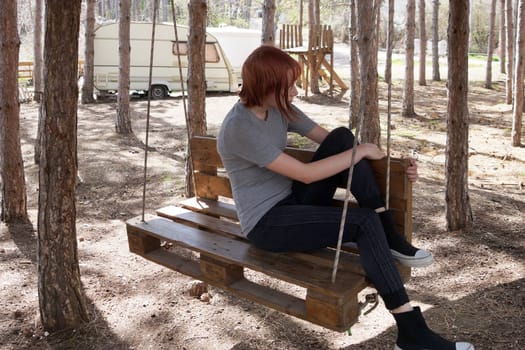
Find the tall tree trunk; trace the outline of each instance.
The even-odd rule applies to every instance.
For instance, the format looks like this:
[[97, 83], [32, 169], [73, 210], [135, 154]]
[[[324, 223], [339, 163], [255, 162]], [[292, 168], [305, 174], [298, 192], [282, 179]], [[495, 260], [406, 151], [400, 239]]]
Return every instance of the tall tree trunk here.
[[168, 20], [168, 9], [167, 0], [162, 0], [162, 7], [161, 5], [162, 11], [162, 22], [167, 22]]
[[24, 167], [21, 149], [19, 119], [20, 109], [18, 99], [18, 61], [20, 42], [17, 26], [17, 4], [15, 0], [5, 0], [0, 5], [0, 91], [3, 91], [0, 95], [0, 157], [1, 193], [3, 198], [0, 219], [8, 223], [23, 222], [28, 220], [27, 211], [27, 200], [24, 173]]
[[377, 86], [378, 88], [377, 73], [377, 52], [373, 49], [378, 47], [373, 43], [377, 40], [375, 26], [377, 22], [376, 17], [379, 12], [379, 1], [357, 1], [358, 35], [358, 39], [360, 63], [360, 89], [359, 118], [363, 120], [363, 125], [360, 132], [361, 142], [375, 143], [380, 146], [380, 130]]
[[43, 90], [42, 84], [43, 72], [43, 53], [42, 42], [43, 38], [42, 34], [43, 14], [44, 11], [43, 0], [35, 0], [35, 9], [33, 47], [34, 62], [33, 69], [34, 100], [40, 103]]
[[492, 63], [494, 47], [494, 34], [495, 28], [496, 6], [496, 0], [491, 0], [491, 7], [489, 17], [489, 31], [488, 35], [487, 56], [486, 74], [485, 83], [485, 88], [490, 89], [492, 88]]
[[403, 90], [402, 113], [402, 117], [415, 117], [416, 115], [414, 108], [414, 49], [415, 27], [415, 0], [407, 0], [407, 4], [406, 9], [407, 9], [406, 30], [406, 45], [405, 50], [406, 60], [404, 85]]
[[356, 0], [350, 0], [350, 34], [349, 32], [350, 39], [350, 75], [351, 73], [350, 82], [350, 122], [349, 126], [352, 128], [357, 126], [359, 114], [359, 93], [360, 89], [359, 78], [359, 67], [357, 37], [356, 14], [356, 8], [355, 4]]
[[243, 16], [243, 17], [246, 21], [249, 24], [251, 20], [251, 14], [250, 12], [252, 4], [252, 0], [246, 0], [244, 3], [243, 12], [242, 10]]
[[506, 28], [505, 9], [506, 11], [505, 4], [505, 0], [499, 0], [500, 6], [500, 16], [499, 39], [499, 53], [500, 69], [500, 73], [505, 74], [506, 72]]
[[[190, 125], [187, 125], [189, 136], [200, 135], [205, 135], [207, 131], [207, 124], [205, 106], [206, 91], [205, 62], [205, 42], [207, 10], [207, 4], [206, 0], [190, 0], [189, 7], [189, 24], [190, 30], [188, 44], [188, 57], [189, 61], [188, 68], [188, 112]], [[188, 156], [186, 163], [186, 196], [190, 197], [194, 195], [191, 160]], [[188, 141], [188, 150], [187, 154], [190, 154], [189, 149], [189, 139]]]
[[395, 11], [394, 0], [388, 0], [388, 13], [387, 36], [386, 60], [385, 69], [385, 83], [391, 83], [392, 60], [393, 46], [394, 21], [394, 15]]
[[[117, 111], [115, 125], [116, 132], [120, 134], [132, 134], [132, 128], [130, 116], [130, 31], [130, 0], [120, 0], [119, 38], [119, 73], [117, 105]], [[151, 88], [149, 92], [151, 94]]]
[[512, 138], [511, 142], [512, 146], [521, 146], [522, 120], [524, 101], [523, 103], [524, 95], [524, 88], [523, 84], [525, 69], [525, 0], [519, 0], [518, 9], [518, 15], [516, 29], [517, 30], [516, 37], [516, 42], [515, 49], [516, 53], [515, 60], [515, 64], [514, 81], [516, 81], [513, 102], [513, 108], [512, 129], [511, 134]]
[[426, 86], [426, 49], [427, 45], [426, 26], [426, 22], [425, 18], [426, 14], [425, 4], [425, 0], [419, 0], [418, 4], [419, 16], [419, 23], [420, 41], [419, 78], [419, 86]]
[[308, 2], [309, 24], [309, 52], [311, 53], [308, 58], [308, 62], [310, 75], [310, 81], [309, 86], [312, 93], [316, 94], [320, 94], [319, 81], [319, 73], [317, 69], [318, 65], [318, 56], [314, 53], [317, 48], [315, 43], [317, 38], [319, 38], [321, 34], [320, 31], [320, 7], [319, 0], [311, 0]]
[[472, 221], [472, 215], [469, 198], [468, 185], [468, 131], [469, 127], [468, 94], [468, 51], [469, 29], [468, 22], [464, 20], [469, 15], [469, 0], [449, 0], [448, 46], [449, 50], [448, 61], [448, 89], [447, 122], [446, 167], [446, 218], [448, 230], [460, 230], [466, 228]]
[[81, 0], [46, 0], [46, 23], [44, 60], [45, 64], [44, 75], [45, 88], [43, 98], [44, 112], [43, 116], [44, 126], [39, 174], [38, 249], [38, 288], [41, 319], [44, 329], [52, 332], [77, 327], [88, 320], [81, 283], [77, 252], [76, 221], [77, 132], [77, 109], [78, 87], [77, 83], [78, 61], [78, 44]]
[[506, 104], [512, 104], [513, 93], [514, 59], [514, 45], [515, 41], [514, 34], [514, 26], [513, 11], [512, 4], [513, 0], [506, 0], [506, 11], [505, 15], [507, 27], [506, 33], [507, 37], [507, 71], [505, 83], [506, 83]]
[[439, 0], [432, 0], [433, 7], [432, 16], [432, 57], [433, 77], [433, 81], [441, 81], [440, 75], [439, 60], [439, 4]]
[[82, 104], [87, 104], [94, 103], [94, 53], [95, 10], [96, 0], [87, 0], [86, 11], [85, 43], [85, 49], [84, 54], [85, 58], [84, 65], [84, 71], [81, 100]]
[[275, 0], [264, 0], [263, 9], [262, 32], [262, 44], [275, 46], [275, 13], [276, 9]]
[[106, 0], [103, 0], [99, 2], [99, 13], [101, 17], [105, 19], [106, 17]]

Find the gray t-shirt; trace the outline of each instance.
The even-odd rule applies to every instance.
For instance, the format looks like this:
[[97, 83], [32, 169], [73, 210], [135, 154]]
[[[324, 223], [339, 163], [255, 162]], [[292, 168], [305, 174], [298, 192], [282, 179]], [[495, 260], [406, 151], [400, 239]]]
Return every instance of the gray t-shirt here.
[[247, 236], [266, 212], [291, 193], [292, 180], [267, 169], [266, 166], [277, 158], [283, 151], [286, 146], [288, 132], [295, 132], [303, 136], [309, 133], [317, 124], [295, 107], [298, 118], [290, 123], [282, 116], [278, 109], [274, 108], [270, 109], [266, 120], [259, 119], [247, 108], [242, 103], [237, 102], [225, 117], [217, 138], [217, 148], [229, 177], [243, 235]]

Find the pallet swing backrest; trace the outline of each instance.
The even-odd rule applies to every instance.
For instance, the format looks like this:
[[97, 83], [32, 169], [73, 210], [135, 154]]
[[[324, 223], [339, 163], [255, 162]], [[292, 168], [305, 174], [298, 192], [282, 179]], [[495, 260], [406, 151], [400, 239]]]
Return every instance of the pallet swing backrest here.
[[[346, 331], [357, 321], [360, 311], [358, 293], [369, 285], [355, 249], [341, 252], [337, 277], [334, 284], [331, 280], [335, 249], [328, 248], [306, 253], [275, 253], [259, 250], [243, 238], [238, 222], [230, 184], [216, 149], [216, 139], [212, 137], [193, 137], [190, 142], [196, 196], [181, 202], [179, 206], [171, 206], [158, 209], [156, 215], [148, 215], [143, 222], [139, 217], [127, 221], [127, 228], [130, 251], [170, 268], [257, 303], [336, 331]], [[412, 223], [411, 219], [412, 203], [411, 185], [406, 175], [407, 160], [391, 159], [390, 207], [397, 225], [402, 233], [411, 241]], [[383, 192], [385, 188], [386, 160], [371, 162]], [[289, 147], [287, 153], [305, 162], [311, 159], [313, 151]], [[398, 267], [405, 282], [410, 276], [410, 268]], [[173, 243], [178, 249], [165, 249], [164, 241]], [[190, 257], [181, 250], [194, 252], [199, 257]], [[264, 274], [264, 278], [253, 278], [254, 274]], [[341, 200], [334, 199], [334, 205], [341, 205]], [[271, 279], [273, 283], [266, 283], [264, 279]]]
[[[226, 177], [221, 159], [216, 149], [216, 139], [212, 137], [200, 136], [194, 136], [190, 143], [196, 193], [196, 198], [216, 200], [220, 197], [233, 199], [229, 179]], [[406, 170], [409, 165], [408, 159], [392, 158], [390, 166], [390, 207], [399, 230], [410, 242], [412, 238], [412, 189], [411, 184], [406, 175]], [[386, 159], [370, 161], [383, 196], [386, 189]], [[284, 152], [304, 162], [309, 162], [313, 156], [314, 150], [287, 147]], [[232, 206], [233, 211], [229, 214], [231, 218], [238, 218]], [[337, 205], [340, 200], [335, 199], [333, 205]], [[346, 184], [341, 184], [341, 188], [345, 188]], [[352, 204], [357, 207], [357, 202]]]

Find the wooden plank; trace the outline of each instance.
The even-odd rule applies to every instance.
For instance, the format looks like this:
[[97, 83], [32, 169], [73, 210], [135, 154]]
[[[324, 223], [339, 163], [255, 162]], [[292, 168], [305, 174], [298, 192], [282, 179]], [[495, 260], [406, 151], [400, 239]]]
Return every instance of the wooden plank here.
[[327, 324], [334, 323], [344, 325], [350, 325], [357, 322], [360, 311], [357, 299], [357, 295], [349, 296], [349, 298], [339, 297], [340, 298], [335, 298], [309, 291], [308, 292], [306, 298], [306, 310], [308, 318], [313, 322], [319, 324]]
[[[299, 318], [307, 320], [305, 301], [302, 299], [269, 287], [261, 285], [245, 279], [238, 280], [228, 285], [215, 280], [209, 279], [201, 273], [199, 263], [200, 262], [186, 258], [171, 251], [160, 248], [144, 255], [144, 258], [183, 274], [205, 282], [225, 290], [262, 305]], [[323, 326], [336, 331], [343, 331], [349, 328], [350, 324], [340, 327], [335, 327], [324, 323]]]
[[235, 222], [223, 220], [216, 217], [215, 213], [211, 213], [215, 216], [206, 215], [202, 213], [175, 206], [169, 206], [158, 209], [156, 212], [159, 216], [183, 223], [190, 223], [202, 228], [211, 229], [216, 232], [226, 235], [232, 235], [236, 237], [244, 239], [239, 224]]
[[197, 195], [200, 197], [209, 198], [215, 198], [215, 196], [221, 196], [225, 197], [232, 198], [231, 188], [229, 179], [225, 177], [212, 175], [201, 172], [195, 172], [194, 175], [196, 186]]
[[228, 218], [235, 220], [238, 220], [236, 209], [234, 204], [229, 203], [222, 201], [209, 200], [204, 198], [193, 197], [188, 199], [181, 202], [180, 203], [181, 206], [190, 210], [195, 211], [201, 212], [216, 216], [220, 216]]
[[[224, 220], [201, 213], [174, 206], [168, 206], [157, 210], [157, 215], [176, 221], [210, 230], [224, 235], [241, 239], [245, 239], [241, 232], [239, 225], [235, 222]], [[323, 249], [302, 253], [304, 252], [286, 253], [291, 256], [310, 263], [323, 266], [327, 268], [333, 268], [334, 256], [335, 254], [334, 247]], [[361, 264], [355, 245], [342, 245], [343, 254], [340, 255], [340, 263], [338, 267], [338, 271], [345, 270], [359, 275], [366, 276]], [[397, 264], [398, 269], [402, 277], [405, 282], [410, 279], [410, 269], [405, 268], [401, 265]]]
[[[216, 232], [224, 235], [236, 237], [240, 239], [245, 239], [241, 233], [239, 225], [235, 222], [223, 220], [179, 207], [173, 206], [168, 206], [157, 210], [159, 216], [168, 218], [182, 223], [191, 224], [206, 229], [210, 229]], [[304, 253], [299, 252], [295, 253], [287, 253], [297, 258], [311, 263], [322, 265], [328, 268], [332, 268], [334, 259], [334, 250], [330, 248], [328, 249], [322, 249], [310, 252]], [[343, 246], [344, 253], [340, 256], [340, 263], [338, 270], [346, 270], [366, 277], [366, 274], [361, 265], [359, 255], [347, 254], [349, 252], [358, 253], [358, 251], [353, 245]], [[398, 264], [398, 268], [405, 282], [410, 278], [410, 269], [406, 270], [402, 266]]]
[[[179, 222], [210, 230], [228, 236], [233, 236], [241, 239], [245, 239], [241, 232], [238, 223], [222, 220], [218, 218], [209, 216], [202, 213], [196, 212], [179, 207], [173, 206], [169, 206], [157, 210], [157, 215]], [[333, 249], [319, 249], [319, 250], [303, 253], [302, 252], [288, 253], [288, 254], [297, 258], [314, 264], [318, 264], [329, 268], [333, 268], [334, 257], [335, 253]], [[344, 254], [340, 256], [340, 268], [366, 277], [366, 275], [362, 267], [358, 255]]]
[[338, 275], [338, 283], [331, 284], [331, 268], [302, 261], [301, 265], [297, 263], [298, 259], [289, 254], [268, 252], [256, 248], [247, 242], [229, 238], [187, 226], [164, 218], [148, 215], [144, 223], [139, 217], [127, 221], [128, 232], [139, 232], [159, 238], [198, 252], [208, 254], [227, 263], [237, 264], [282, 280], [322, 293], [336, 296], [348, 293], [357, 293], [367, 285], [364, 277], [343, 269]]

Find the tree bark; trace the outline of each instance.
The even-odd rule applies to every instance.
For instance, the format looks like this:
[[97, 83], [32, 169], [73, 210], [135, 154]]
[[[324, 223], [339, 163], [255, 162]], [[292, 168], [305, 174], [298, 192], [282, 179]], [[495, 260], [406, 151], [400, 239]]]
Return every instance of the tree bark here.
[[415, 28], [415, 0], [407, 0], [406, 39], [405, 54], [406, 56], [405, 75], [403, 91], [402, 116], [405, 117], [415, 117], [416, 115], [414, 108], [414, 50]]
[[20, 43], [17, 26], [17, 4], [15, 0], [6, 0], [1, 3], [0, 8], [0, 91], [3, 91], [0, 95], [0, 169], [3, 203], [0, 218], [7, 223], [28, 222], [27, 209], [27, 201], [23, 162], [20, 139], [20, 129], [19, 125], [20, 109], [18, 99], [18, 62]]
[[468, 53], [469, 25], [465, 20], [469, 13], [469, 0], [450, 0], [449, 5], [448, 44], [449, 51], [448, 58], [448, 89], [447, 122], [446, 167], [446, 213], [447, 229], [452, 231], [466, 228], [472, 221], [472, 215], [469, 198], [468, 185], [468, 131], [469, 127], [468, 94]]
[[45, 64], [44, 75], [45, 89], [43, 99], [43, 129], [42, 148], [39, 172], [38, 249], [38, 289], [41, 320], [44, 329], [52, 332], [77, 327], [88, 320], [81, 283], [77, 252], [76, 223], [76, 202], [75, 198], [77, 167], [77, 109], [78, 87], [77, 83], [78, 61], [78, 44], [81, 0], [46, 0], [46, 23], [44, 60]]
[[168, 7], [167, 0], [163, 0], [161, 1], [162, 15], [162, 22], [167, 22], [168, 20]]
[[386, 60], [385, 69], [385, 83], [391, 83], [392, 60], [393, 46], [394, 21], [394, 15], [395, 11], [394, 0], [388, 0], [388, 13], [387, 36]]
[[81, 100], [82, 104], [87, 104], [94, 103], [94, 58], [95, 14], [95, 10], [96, 0], [87, 0], [86, 9], [86, 23], [85, 32], [84, 71]]
[[35, 10], [33, 48], [34, 59], [33, 72], [34, 100], [40, 103], [43, 89], [42, 85], [43, 71], [43, 53], [42, 42], [43, 38], [42, 33], [43, 13], [44, 11], [43, 0], [35, 0]]
[[516, 82], [514, 90], [512, 127], [511, 136], [512, 137], [511, 144], [516, 147], [521, 145], [522, 121], [524, 102], [523, 103], [524, 95], [524, 90], [523, 81], [525, 73], [525, 0], [519, 0], [518, 7], [518, 15], [516, 29], [517, 30], [516, 37], [516, 44], [515, 49], [516, 53], [515, 60], [515, 64], [514, 81]]
[[129, 106], [130, 104], [130, 22], [130, 0], [120, 0], [119, 38], [119, 73], [117, 105], [117, 112], [115, 124], [115, 129], [118, 134], [132, 134], [132, 129]]
[[440, 75], [439, 60], [439, 5], [439, 0], [433, 0], [432, 23], [432, 53], [433, 81], [441, 81]]
[[507, 37], [507, 68], [506, 81], [505, 79], [506, 87], [506, 104], [512, 104], [513, 92], [513, 86], [514, 64], [514, 44], [515, 40], [514, 35], [514, 24], [513, 15], [512, 0], [506, 0], [506, 11], [505, 16], [507, 27], [506, 33]]
[[506, 72], [506, 45], [507, 47], [506, 38], [506, 28], [505, 9], [506, 11], [505, 4], [505, 0], [499, 0], [500, 6], [500, 16], [499, 39], [499, 49], [500, 73], [505, 74]]
[[266, 45], [270, 45], [275, 46], [275, 13], [276, 9], [275, 0], [264, 0], [263, 8], [262, 31], [262, 44]]
[[489, 17], [489, 28], [487, 50], [487, 62], [486, 69], [485, 88], [490, 89], [492, 88], [492, 63], [494, 47], [494, 39], [496, 8], [496, 0], [491, 0], [491, 7]]
[[419, 86], [426, 86], [426, 44], [427, 40], [426, 31], [426, 22], [425, 18], [426, 14], [425, 4], [425, 0], [419, 0], [418, 4], [419, 16], [419, 23], [420, 41], [419, 78]]
[[356, 0], [351, 0], [350, 5], [350, 34], [349, 32], [350, 40], [350, 75], [351, 73], [350, 82], [350, 114], [349, 127], [354, 129], [357, 125], [359, 116], [359, 100], [360, 98], [359, 93], [360, 89], [359, 76], [359, 67], [358, 52], [357, 37], [356, 14], [356, 8], [355, 4]]
[[316, 38], [319, 38], [321, 34], [320, 21], [319, 11], [320, 13], [319, 4], [319, 0], [311, 0], [308, 2], [309, 24], [309, 52], [311, 53], [308, 58], [308, 62], [310, 75], [310, 79], [309, 88], [313, 94], [320, 94], [319, 81], [319, 73], [316, 68], [318, 65], [318, 56], [314, 53], [317, 49], [314, 45]]
[[360, 132], [361, 142], [375, 143], [380, 146], [380, 130], [378, 100], [378, 95], [377, 88], [378, 84], [377, 75], [377, 46], [374, 44], [377, 39], [375, 26], [377, 22], [376, 19], [379, 9], [379, 1], [357, 1], [358, 35], [358, 39], [360, 63], [360, 89], [359, 118], [363, 120], [363, 124]]
[[[207, 131], [207, 126], [205, 106], [206, 93], [205, 60], [205, 43], [207, 8], [207, 4], [206, 0], [190, 0], [189, 7], [190, 18], [189, 24], [190, 30], [188, 44], [188, 57], [189, 61], [188, 68], [188, 112], [190, 124], [187, 126], [189, 136], [200, 135], [205, 135]], [[191, 159], [187, 156], [186, 167], [186, 195], [191, 198], [194, 194]], [[188, 150], [187, 154], [190, 154], [189, 149], [189, 139], [188, 141]]]

